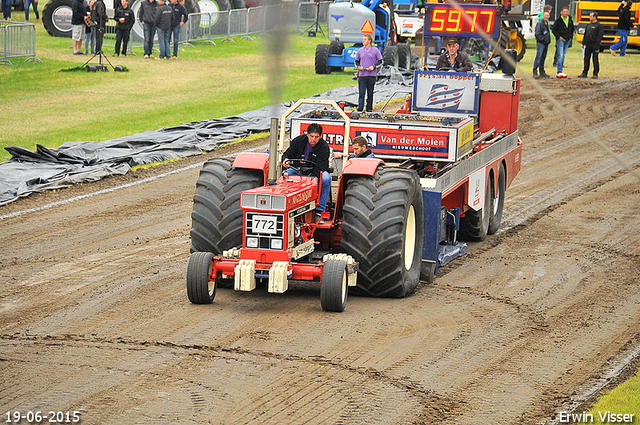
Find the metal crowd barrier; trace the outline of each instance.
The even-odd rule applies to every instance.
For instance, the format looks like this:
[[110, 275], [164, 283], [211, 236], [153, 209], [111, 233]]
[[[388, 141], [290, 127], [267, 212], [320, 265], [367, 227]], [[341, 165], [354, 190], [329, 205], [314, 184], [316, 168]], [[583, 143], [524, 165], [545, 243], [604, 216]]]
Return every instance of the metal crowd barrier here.
[[2, 50], [0, 53], [0, 64], [13, 65], [8, 58], [26, 57], [25, 62], [33, 61], [36, 62], [42, 62], [42, 60], [36, 57], [35, 36], [35, 25], [28, 23], [20, 23], [12, 21], [0, 21], [0, 46], [2, 46]]
[[197, 13], [189, 14], [189, 19], [186, 25], [187, 27], [188, 42], [200, 41], [204, 44], [216, 44], [214, 40], [220, 40], [224, 42], [233, 42], [233, 37], [242, 37], [242, 39], [252, 39], [257, 35], [265, 34], [270, 30], [268, 20], [276, 15], [282, 18], [281, 22], [285, 22], [288, 27], [301, 31], [305, 25], [315, 25], [316, 21], [321, 25], [327, 25], [327, 14], [329, 2], [309, 3], [270, 5], [244, 9], [237, 9], [207, 13]]

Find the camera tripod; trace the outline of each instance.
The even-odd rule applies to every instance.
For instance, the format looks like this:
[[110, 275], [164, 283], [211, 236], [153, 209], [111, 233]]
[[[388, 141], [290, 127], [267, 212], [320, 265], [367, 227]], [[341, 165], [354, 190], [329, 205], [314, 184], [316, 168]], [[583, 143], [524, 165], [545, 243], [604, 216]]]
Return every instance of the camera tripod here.
[[[108, 72], [108, 67], [103, 62], [104, 59], [112, 69], [116, 72], [120, 72], [124, 71], [124, 67], [118, 65], [114, 67], [112, 63], [108, 60], [107, 56], [101, 51], [97, 52], [82, 66], [89, 72], [94, 72], [99, 71]], [[95, 65], [88, 65], [96, 56], [99, 57], [99, 64]]]
[[320, 32], [324, 37], [324, 33], [319, 23], [320, 4], [320, 0], [315, 0], [316, 6], [316, 12], [315, 21], [310, 27], [309, 26], [305, 32], [307, 32], [309, 37], [315, 37], [318, 32]]

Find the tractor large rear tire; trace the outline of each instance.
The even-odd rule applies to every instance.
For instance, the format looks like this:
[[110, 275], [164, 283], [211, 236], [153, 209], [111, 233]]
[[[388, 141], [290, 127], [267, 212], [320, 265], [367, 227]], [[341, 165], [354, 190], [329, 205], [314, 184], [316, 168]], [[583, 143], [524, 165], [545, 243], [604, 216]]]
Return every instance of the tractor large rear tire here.
[[503, 210], [506, 188], [506, 170], [504, 164], [501, 164], [499, 168], [497, 194], [494, 194], [492, 201], [492, 205], [493, 207], [491, 211], [490, 220], [488, 230], [488, 234], [495, 234], [499, 228], [501, 221]]
[[320, 44], [316, 46], [315, 59], [315, 70], [316, 74], [331, 74], [331, 69], [328, 65], [329, 49], [329, 45], [324, 44]]
[[486, 183], [485, 194], [485, 204], [483, 208], [477, 211], [472, 209], [467, 211], [460, 221], [460, 226], [459, 237], [461, 240], [472, 241], [483, 241], [487, 236], [489, 229], [490, 218], [493, 208], [493, 183], [491, 178], [488, 178]]
[[379, 297], [404, 297], [412, 293], [419, 283], [423, 242], [424, 225], [422, 193], [418, 175], [412, 170], [389, 167], [379, 167], [374, 176], [349, 176], [344, 201], [341, 248], [359, 262], [358, 281], [353, 293]]
[[51, 0], [45, 4], [42, 10], [42, 21], [45, 29], [50, 36], [59, 37], [71, 37], [72, 30], [70, 20], [73, 0]]
[[232, 168], [232, 161], [228, 159], [217, 158], [208, 161], [204, 164], [197, 182], [193, 211], [191, 215], [192, 219], [191, 240], [192, 238], [191, 252], [204, 251], [219, 255], [225, 250], [242, 246], [243, 213], [240, 207], [240, 195], [243, 191], [255, 188], [263, 185], [264, 176], [261, 170]]

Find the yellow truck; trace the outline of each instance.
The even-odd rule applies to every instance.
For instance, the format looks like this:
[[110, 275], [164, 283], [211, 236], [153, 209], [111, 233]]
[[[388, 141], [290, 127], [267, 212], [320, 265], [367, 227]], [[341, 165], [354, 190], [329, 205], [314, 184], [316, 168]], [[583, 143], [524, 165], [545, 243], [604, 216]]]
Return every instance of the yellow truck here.
[[[620, 39], [617, 27], [619, 14], [618, 11], [621, 2], [617, 0], [578, 0], [576, 13], [577, 35], [577, 42], [582, 43], [586, 27], [590, 23], [589, 16], [591, 12], [597, 12], [599, 22], [604, 26], [604, 34], [601, 46], [601, 51], [616, 43]], [[636, 48], [640, 49], [640, 35], [638, 26], [640, 22], [640, 2], [634, 2], [631, 6], [631, 16], [636, 28], [630, 28], [628, 35], [628, 48]]]

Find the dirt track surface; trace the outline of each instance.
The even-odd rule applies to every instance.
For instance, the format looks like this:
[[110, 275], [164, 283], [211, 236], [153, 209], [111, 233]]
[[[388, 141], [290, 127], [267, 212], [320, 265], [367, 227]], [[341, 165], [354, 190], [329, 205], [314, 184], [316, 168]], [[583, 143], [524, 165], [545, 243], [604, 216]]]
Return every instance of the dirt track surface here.
[[[470, 245], [470, 253], [444, 269], [432, 285], [421, 285], [413, 296], [403, 299], [375, 299], [350, 297], [344, 314], [322, 313], [317, 285], [297, 284], [282, 296], [259, 290], [248, 294], [219, 289], [213, 305], [190, 305], [185, 288], [192, 200], [199, 167], [66, 204], [0, 220], [0, 335], [1, 411], [80, 411], [83, 424], [519, 424], [551, 422], [581, 386], [605, 373], [612, 360], [638, 338], [640, 318], [640, 183], [580, 133], [523, 81], [519, 124], [524, 145], [522, 170], [507, 192], [503, 230], [483, 243]], [[633, 167], [640, 165], [638, 130], [640, 110], [632, 106], [640, 96], [640, 78], [636, 79], [543, 81], [546, 88], [559, 92], [556, 98]], [[35, 195], [0, 209], [2, 215], [157, 175], [237, 150], [238, 146], [165, 166], [53, 193]]]

